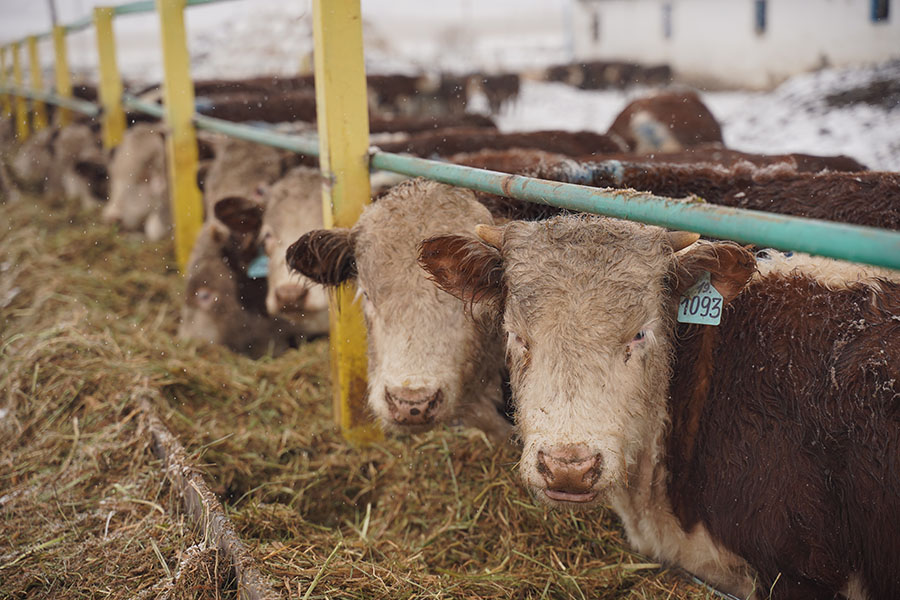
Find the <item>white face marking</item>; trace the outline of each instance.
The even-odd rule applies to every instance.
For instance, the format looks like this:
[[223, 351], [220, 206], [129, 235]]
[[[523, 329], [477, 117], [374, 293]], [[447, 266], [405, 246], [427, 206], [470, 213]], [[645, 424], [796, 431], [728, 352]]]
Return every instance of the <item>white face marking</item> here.
[[300, 167], [292, 171], [265, 191], [266, 210], [260, 232], [260, 243], [269, 260], [268, 283], [266, 306], [270, 315], [285, 317], [297, 323], [313, 324], [320, 323], [323, 330], [309, 333], [327, 333], [328, 294], [324, 287], [289, 268], [286, 261], [286, 252], [289, 246], [307, 232], [323, 227], [320, 174], [312, 169]]
[[[573, 233], [580, 245], [563, 247], [565, 229], [554, 230], [552, 225], [514, 223], [506, 229], [502, 253], [508, 289], [504, 319], [518, 430], [524, 446], [520, 467], [524, 482], [546, 500], [543, 491], [551, 484], [539, 458], [565, 447], [582, 448], [586, 456], [599, 455], [602, 469], [593, 488], [602, 494], [614, 487], [625, 485], [636, 461], [665, 421], [664, 395], [668, 376], [668, 347], [666, 327], [671, 322], [663, 283], [673, 257], [670, 249], [663, 246], [661, 230], [616, 224], [607, 231], [595, 224], [596, 231], [589, 230], [585, 222], [572, 220]], [[641, 253], [621, 253], [625, 240], [637, 234], [646, 237]]]

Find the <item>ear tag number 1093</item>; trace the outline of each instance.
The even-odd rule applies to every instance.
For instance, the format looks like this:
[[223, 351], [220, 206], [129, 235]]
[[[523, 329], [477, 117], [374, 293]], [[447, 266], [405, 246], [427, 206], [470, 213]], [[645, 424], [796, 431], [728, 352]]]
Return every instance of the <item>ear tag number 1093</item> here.
[[723, 296], [710, 284], [710, 276], [709, 272], [703, 272], [697, 282], [680, 297], [678, 305], [677, 321], [684, 323], [711, 325], [719, 325], [723, 306]]

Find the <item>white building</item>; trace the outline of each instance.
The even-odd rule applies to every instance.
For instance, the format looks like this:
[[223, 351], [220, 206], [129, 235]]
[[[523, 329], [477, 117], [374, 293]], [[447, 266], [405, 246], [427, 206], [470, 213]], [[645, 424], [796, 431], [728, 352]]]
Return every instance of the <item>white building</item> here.
[[626, 60], [644, 63], [669, 63], [678, 77], [700, 83], [715, 83], [748, 88], [770, 88], [791, 75], [825, 66], [845, 66], [900, 58], [900, 0], [574, 0], [572, 27], [575, 55], [578, 60]]

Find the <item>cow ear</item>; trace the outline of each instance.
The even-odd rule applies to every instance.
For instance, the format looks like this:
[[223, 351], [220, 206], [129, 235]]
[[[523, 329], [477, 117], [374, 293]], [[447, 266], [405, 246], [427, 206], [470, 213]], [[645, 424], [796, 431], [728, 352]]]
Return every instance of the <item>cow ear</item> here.
[[89, 186], [98, 198], [108, 198], [108, 182], [109, 178], [107, 165], [101, 162], [93, 161], [77, 161], [74, 166], [74, 171], [87, 180]]
[[257, 202], [241, 197], [232, 196], [217, 201], [214, 207], [215, 217], [233, 231], [241, 233], [254, 233], [261, 229], [264, 207]]
[[442, 289], [469, 305], [482, 302], [499, 303], [503, 295], [502, 279], [503, 269], [501, 256], [497, 249], [470, 236], [458, 235], [441, 235], [424, 240], [420, 245], [418, 262], [420, 266], [428, 272], [430, 279]]
[[742, 290], [756, 270], [756, 261], [749, 251], [732, 242], [722, 242], [720, 243], [701, 244], [676, 256], [675, 261], [673, 292], [676, 297], [682, 294], [696, 282], [704, 271], [710, 273], [710, 282], [723, 297], [724, 302], [730, 302]]
[[301, 273], [316, 282], [325, 285], [336, 286], [357, 276], [355, 253], [355, 238], [351, 230], [346, 228], [311, 230], [302, 236], [286, 250], [286, 260], [289, 267]]

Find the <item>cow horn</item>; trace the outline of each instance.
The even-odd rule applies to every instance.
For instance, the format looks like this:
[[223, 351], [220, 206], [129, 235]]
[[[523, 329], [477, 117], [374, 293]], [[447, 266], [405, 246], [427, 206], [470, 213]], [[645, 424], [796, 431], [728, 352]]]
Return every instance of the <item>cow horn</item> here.
[[669, 242], [672, 247], [673, 252], [677, 252], [689, 246], [695, 242], [700, 238], [700, 234], [684, 231], [673, 231], [666, 234]]
[[475, 234], [486, 243], [498, 249], [502, 246], [504, 229], [500, 227], [489, 225], [480, 224], [475, 226]]

